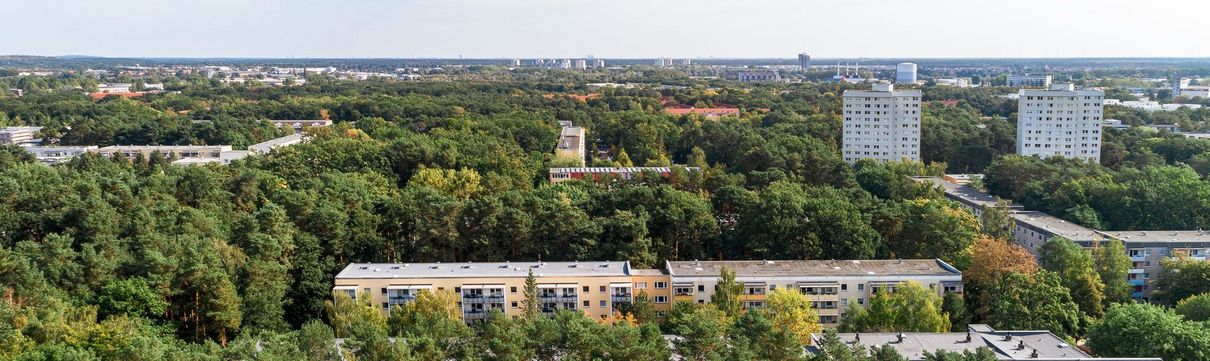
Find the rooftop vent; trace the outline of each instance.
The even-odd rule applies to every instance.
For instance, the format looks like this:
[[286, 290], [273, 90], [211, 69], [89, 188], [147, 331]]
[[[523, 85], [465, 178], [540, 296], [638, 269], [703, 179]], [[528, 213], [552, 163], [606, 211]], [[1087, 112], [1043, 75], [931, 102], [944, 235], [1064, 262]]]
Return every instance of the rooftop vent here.
[[459, 268], [463, 269], [468, 269], [473, 268], [469, 265], [464, 265]]
[[435, 265], [431, 266], [429, 266], [429, 269], [439, 269], [439, 266]]

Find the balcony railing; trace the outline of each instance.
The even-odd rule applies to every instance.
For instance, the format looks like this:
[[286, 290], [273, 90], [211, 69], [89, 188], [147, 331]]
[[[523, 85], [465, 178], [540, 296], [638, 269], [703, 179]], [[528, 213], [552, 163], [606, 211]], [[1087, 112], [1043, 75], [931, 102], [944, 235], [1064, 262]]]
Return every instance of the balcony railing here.
[[1128, 279], [1128, 284], [1132, 286], [1142, 286], [1147, 284], [1145, 283], [1147, 283], [1145, 279]]
[[628, 295], [615, 295], [611, 296], [611, 302], [616, 303], [628, 303], [632, 302], [632, 298]]

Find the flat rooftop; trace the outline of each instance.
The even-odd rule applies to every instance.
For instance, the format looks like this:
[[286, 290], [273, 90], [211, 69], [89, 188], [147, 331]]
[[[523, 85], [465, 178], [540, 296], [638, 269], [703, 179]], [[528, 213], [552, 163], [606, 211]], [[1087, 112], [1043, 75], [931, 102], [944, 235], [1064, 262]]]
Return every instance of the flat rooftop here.
[[1013, 212], [1012, 217], [1019, 223], [1024, 223], [1053, 233], [1075, 241], [1082, 240], [1100, 240], [1105, 238], [1102, 234], [1093, 229], [1052, 216], [1042, 212], [1032, 211], [1022, 211], [1020, 212]]
[[631, 272], [628, 261], [584, 261], [579, 262], [494, 262], [472, 263], [353, 263], [348, 265], [337, 275], [336, 279], [411, 278], [462, 278], [485, 277], [526, 277], [532, 269], [535, 276], [544, 277], [573, 276], [591, 277], [602, 276], [630, 276]]
[[1128, 243], [1133, 242], [1210, 242], [1210, 231], [1188, 230], [1162, 230], [1158, 231], [1104, 231], [1100, 233], [1110, 237], [1116, 238]]
[[930, 182], [938, 186], [942, 187], [944, 192], [950, 196], [981, 207], [994, 206], [996, 202], [999, 198], [966, 185], [947, 181], [940, 177], [912, 177], [912, 179], [921, 182]]
[[736, 277], [803, 276], [872, 276], [895, 275], [961, 275], [961, 271], [938, 259], [906, 259], [902, 260], [754, 260], [732, 261], [667, 261], [666, 269], [673, 277], [718, 277], [723, 266], [736, 272]]
[[[969, 332], [937, 333], [910, 332], [904, 333], [842, 333], [837, 335], [847, 344], [859, 344], [867, 346], [889, 345], [909, 360], [924, 360], [924, 352], [934, 352], [939, 349], [956, 352], [973, 351], [980, 347], [987, 347], [996, 354], [998, 360], [1049, 360], [1053, 361], [1102, 360], [1124, 360], [1119, 358], [1094, 358], [1047, 331], [997, 331], [986, 325], [969, 325]], [[811, 337], [817, 340], [822, 339], [822, 335], [816, 334]], [[1160, 360], [1157, 358], [1142, 358], [1132, 360]]]
[[[639, 173], [647, 171], [651, 172], [664, 173], [671, 172], [672, 167], [571, 167], [569, 168], [550, 168], [549, 172], [552, 174], [563, 173]], [[700, 171], [699, 167], [683, 167], [689, 171]]]

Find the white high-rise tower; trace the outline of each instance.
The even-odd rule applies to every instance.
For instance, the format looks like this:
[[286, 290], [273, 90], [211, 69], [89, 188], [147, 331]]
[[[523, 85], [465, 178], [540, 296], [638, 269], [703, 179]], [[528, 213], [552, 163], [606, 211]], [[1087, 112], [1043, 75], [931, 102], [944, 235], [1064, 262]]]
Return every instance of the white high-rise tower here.
[[843, 94], [843, 118], [842, 156], [846, 162], [853, 163], [860, 159], [876, 159], [881, 161], [920, 160], [921, 90], [895, 90], [892, 84], [876, 83], [871, 90], [846, 90]]
[[1091, 162], [1100, 162], [1100, 156], [1104, 93], [1100, 90], [1076, 90], [1072, 84], [1053, 84], [1048, 90], [1036, 89], [1019, 89], [1019, 101], [1017, 135], [1017, 153], [1023, 155], [1037, 155], [1043, 157], [1059, 156], [1084, 160]]

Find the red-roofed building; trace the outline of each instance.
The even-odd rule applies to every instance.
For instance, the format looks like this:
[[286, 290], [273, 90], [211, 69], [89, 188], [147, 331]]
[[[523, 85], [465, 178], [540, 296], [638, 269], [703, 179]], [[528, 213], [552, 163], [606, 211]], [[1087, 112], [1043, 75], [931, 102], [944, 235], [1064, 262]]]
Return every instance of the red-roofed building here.
[[110, 93], [99, 92], [95, 93], [89, 93], [90, 98], [95, 101], [103, 99], [110, 96], [129, 98], [133, 98], [140, 97], [146, 94], [146, 92], [137, 92], [115, 93]]
[[707, 117], [719, 117], [729, 115], [740, 115], [740, 108], [673, 108], [671, 109], [664, 109], [668, 114], [677, 115], [698, 114]]

